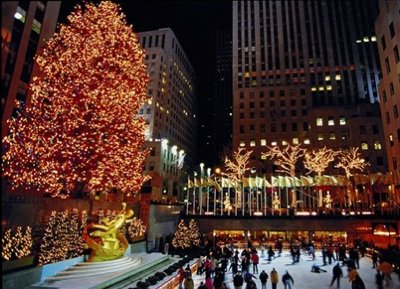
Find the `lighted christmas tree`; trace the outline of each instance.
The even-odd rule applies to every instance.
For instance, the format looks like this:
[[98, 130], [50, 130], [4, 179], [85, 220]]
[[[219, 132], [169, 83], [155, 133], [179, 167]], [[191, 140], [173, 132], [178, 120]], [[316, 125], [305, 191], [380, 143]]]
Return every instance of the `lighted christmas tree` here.
[[57, 213], [56, 211], [52, 211], [51, 213], [45, 229], [41, 244], [40, 245], [38, 261], [39, 265], [43, 265], [55, 261], [55, 259], [53, 255], [53, 251], [57, 249], [55, 248], [54, 247], [54, 238], [55, 238], [53, 230], [56, 224], [56, 219]]
[[196, 222], [192, 219], [191, 219], [189, 223], [188, 229], [188, 233], [190, 241], [192, 247], [195, 246], [199, 246], [200, 244], [200, 236], [199, 229]]
[[2, 237], [2, 259], [7, 261], [11, 259], [12, 257], [13, 250], [13, 246], [11, 234], [11, 230], [10, 228], [4, 231], [4, 235]]
[[186, 249], [190, 247], [191, 245], [191, 241], [189, 237], [189, 231], [185, 224], [183, 220], [181, 220], [178, 225], [178, 227], [173, 237], [172, 241], [172, 245], [177, 249]]
[[61, 27], [36, 58], [39, 70], [38, 76], [34, 77], [29, 89], [31, 100], [18, 116], [10, 121], [10, 134], [2, 140], [6, 150], [3, 156], [3, 172], [14, 187], [32, 187], [49, 192], [54, 196], [67, 196], [72, 190], [82, 187], [88, 192], [119, 190], [123, 192], [137, 192], [147, 177], [142, 176], [143, 164], [149, 151], [143, 149], [144, 133], [147, 126], [144, 119], [137, 117], [138, 110], [146, 102], [148, 78], [144, 61], [145, 54], [138, 42], [138, 38], [127, 23], [119, 5], [106, 1], [97, 5], [88, 3], [82, 9], [79, 5], [68, 18], [69, 23]]
[[79, 222], [79, 216], [77, 208], [73, 208], [72, 212], [69, 217], [68, 232], [67, 236], [68, 240], [67, 239], [68, 245], [68, 251], [67, 258], [71, 258], [76, 257], [82, 255], [84, 246], [84, 243], [82, 238], [82, 234]]
[[28, 225], [25, 231], [25, 234], [22, 233], [22, 227], [18, 226], [15, 233], [12, 238], [13, 250], [14, 255], [16, 259], [19, 259], [26, 256], [30, 255], [32, 246], [32, 232], [30, 227]]

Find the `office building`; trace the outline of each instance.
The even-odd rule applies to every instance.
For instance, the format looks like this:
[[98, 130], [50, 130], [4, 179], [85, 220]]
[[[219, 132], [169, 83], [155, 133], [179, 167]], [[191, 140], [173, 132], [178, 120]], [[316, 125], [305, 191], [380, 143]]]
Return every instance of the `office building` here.
[[359, 147], [365, 159], [370, 162], [369, 172], [384, 172], [386, 167], [385, 147], [381, 142], [383, 135], [378, 104], [378, 85], [380, 74], [375, 32], [371, 19], [375, 19], [378, 11], [377, 1], [233, 1], [233, 149], [241, 146], [253, 150], [252, 165], [262, 173], [270, 173], [274, 171], [272, 163], [261, 158], [261, 154], [270, 146], [301, 143], [306, 148], [319, 148], [325, 146], [337, 149], [346, 149], [350, 147]]
[[146, 132], [146, 147], [152, 149], [146, 163], [144, 173], [152, 176], [152, 180], [142, 188], [142, 193], [151, 193], [151, 199], [159, 201], [183, 199], [184, 191], [187, 181], [185, 172], [192, 168], [197, 162], [197, 136], [196, 131], [197, 125], [196, 112], [197, 108], [196, 99], [196, 77], [194, 71], [177, 38], [170, 28], [138, 33], [139, 40], [146, 54], [146, 62], [150, 79], [149, 89], [148, 87], [149, 101], [140, 109], [139, 114], [147, 120], [149, 126]]

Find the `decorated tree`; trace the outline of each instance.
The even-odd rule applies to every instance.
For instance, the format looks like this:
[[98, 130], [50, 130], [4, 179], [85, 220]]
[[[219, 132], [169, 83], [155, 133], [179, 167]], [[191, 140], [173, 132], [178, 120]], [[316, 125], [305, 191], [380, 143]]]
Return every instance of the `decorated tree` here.
[[143, 223], [142, 220], [135, 217], [135, 218], [132, 219], [128, 227], [128, 233], [130, 238], [133, 239], [137, 237], [142, 236], [144, 235], [146, 231], [146, 227]]
[[183, 250], [189, 248], [191, 245], [191, 241], [189, 235], [189, 230], [186, 226], [183, 220], [181, 220], [178, 225], [178, 227], [173, 237], [172, 241], [172, 245], [173, 245], [175, 249], [181, 249]]
[[272, 160], [274, 164], [281, 168], [276, 172], [281, 172], [293, 177], [296, 175], [296, 165], [299, 159], [303, 157], [305, 151], [300, 144], [296, 145], [291, 145], [289, 144], [283, 148], [281, 148], [278, 146], [267, 147], [267, 151], [264, 153], [262, 153], [263, 156]]
[[353, 147], [348, 150], [344, 150], [340, 151], [340, 153], [338, 157], [338, 162], [336, 165], [337, 168], [342, 168], [345, 172], [347, 178], [350, 178], [355, 170], [358, 170], [362, 172], [369, 166], [369, 163], [364, 160], [361, 156], [361, 154], [358, 150], [358, 147]]
[[191, 245], [191, 247], [195, 246], [196, 247], [200, 245], [200, 234], [199, 229], [196, 222], [195, 223], [194, 219], [191, 219], [189, 223], [188, 229], [188, 233]]
[[246, 173], [246, 172], [250, 170], [249, 164], [251, 155], [253, 151], [249, 151], [244, 148], [240, 147], [233, 152], [232, 160], [226, 156], [225, 157], [224, 165], [225, 163], [225, 168], [221, 175], [225, 176], [234, 184], [236, 193], [235, 201], [236, 207], [235, 209], [237, 213], [237, 208], [242, 206], [242, 200], [241, 196], [242, 186], [242, 181]]
[[79, 256], [83, 254], [84, 244], [82, 237], [81, 225], [79, 223], [79, 214], [77, 209], [73, 207], [73, 209], [68, 219], [69, 219], [68, 230], [67, 235], [68, 249], [67, 258], [71, 258]]
[[3, 235], [2, 238], [2, 259], [7, 261], [11, 259], [12, 258], [13, 250], [13, 246], [11, 234], [11, 228], [5, 230]]
[[[318, 176], [322, 176], [323, 171], [324, 172], [331, 162], [333, 162], [340, 152], [324, 147], [317, 150], [306, 151], [304, 157], [304, 164], [305, 168], [310, 172], [308, 173], [315, 172]], [[323, 203], [323, 199], [322, 190], [319, 190], [318, 195], [318, 207], [322, 207]]]
[[18, 226], [15, 234], [13, 237], [13, 242], [14, 252], [16, 259], [19, 259], [23, 257], [28, 256], [31, 254], [32, 244], [33, 244], [32, 237], [32, 232], [31, 227], [27, 226], [23, 235], [22, 231], [22, 227]]
[[55, 257], [54, 256], [54, 252], [58, 249], [54, 247], [54, 240], [56, 236], [55, 235], [53, 230], [56, 225], [56, 221], [57, 213], [56, 211], [52, 211], [51, 213], [45, 229], [41, 244], [40, 245], [38, 261], [39, 265], [42, 265], [56, 261]]
[[88, 3], [83, 7], [77, 6], [74, 12], [68, 17], [69, 23], [61, 26], [59, 30], [36, 57], [39, 73], [29, 86], [30, 102], [25, 108], [21, 107], [19, 115], [10, 121], [10, 134], [3, 139], [5, 150], [3, 157], [3, 172], [14, 187], [33, 187], [39, 190], [48, 192], [55, 196], [65, 197], [73, 190], [82, 188], [88, 192], [119, 190], [123, 192], [136, 192], [148, 178], [142, 175], [143, 164], [149, 151], [143, 149], [144, 133], [147, 126], [144, 119], [137, 116], [139, 108], [146, 102], [148, 78], [144, 61], [145, 54], [138, 42], [138, 38], [126, 23], [125, 17], [118, 5], [105, 0], [97, 5]]

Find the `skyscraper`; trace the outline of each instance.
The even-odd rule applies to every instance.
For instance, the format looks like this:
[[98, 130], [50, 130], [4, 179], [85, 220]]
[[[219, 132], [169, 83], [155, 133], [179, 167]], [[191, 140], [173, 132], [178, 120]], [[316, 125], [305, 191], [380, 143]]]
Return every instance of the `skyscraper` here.
[[379, 84], [380, 104], [385, 142], [387, 153], [389, 170], [393, 177], [394, 185], [398, 196], [400, 189], [400, 118], [399, 114], [400, 108], [400, 1], [379, 1], [379, 8], [380, 12], [375, 24], [382, 74], [382, 79]]
[[2, 65], [1, 69], [2, 83], [2, 134], [3, 138], [7, 134], [8, 126], [6, 122], [16, 111], [15, 100], [19, 102], [23, 105], [29, 100], [27, 94], [27, 86], [31, 78], [35, 73], [34, 57], [38, 50], [43, 45], [45, 40], [49, 39], [55, 32], [61, 1], [2, 1]]
[[197, 123], [196, 112], [197, 108], [196, 97], [196, 76], [191, 64], [172, 30], [167, 28], [138, 33], [139, 40], [146, 53], [146, 62], [150, 79], [148, 94], [149, 98], [148, 102], [140, 109], [139, 114], [145, 118], [149, 125], [146, 135], [147, 147], [151, 149], [144, 172], [152, 176], [152, 180], [144, 186], [142, 192], [152, 194], [152, 199], [159, 200], [163, 198], [176, 199], [183, 190], [186, 180], [184, 172], [197, 163], [197, 138], [196, 129]]
[[273, 172], [273, 166], [261, 158], [261, 153], [265, 151], [267, 146], [302, 143], [305, 148], [316, 148], [325, 146], [337, 149], [341, 148], [360, 147], [365, 159], [371, 163], [370, 171], [384, 171], [386, 160], [384, 147], [381, 142], [382, 132], [378, 104], [378, 84], [380, 76], [376, 40], [372, 19], [377, 16], [377, 1], [330, 1], [233, 1], [233, 148], [240, 146], [253, 150], [253, 165], [263, 172]]

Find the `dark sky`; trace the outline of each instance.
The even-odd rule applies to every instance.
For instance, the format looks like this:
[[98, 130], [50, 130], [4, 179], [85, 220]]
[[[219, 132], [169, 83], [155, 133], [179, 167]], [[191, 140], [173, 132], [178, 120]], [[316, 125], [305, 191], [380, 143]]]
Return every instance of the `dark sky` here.
[[[231, 26], [231, 16], [232, 14], [231, 1], [221, 1], [113, 1], [120, 4], [124, 13], [127, 17], [127, 22], [133, 25], [134, 32], [139, 32], [168, 27], [173, 30], [187, 55], [196, 72], [198, 80], [198, 90], [199, 100], [203, 99], [212, 92], [212, 84], [215, 68], [215, 41], [216, 35], [215, 31], [219, 27]], [[60, 16], [60, 23], [66, 23], [66, 17], [77, 3], [82, 4], [82, 1], [72, 0], [62, 1]]]

